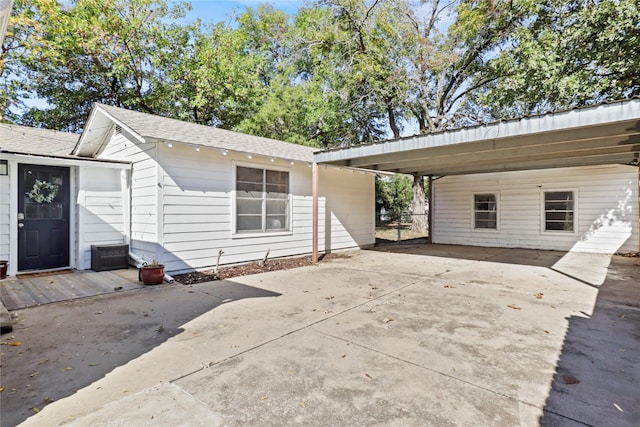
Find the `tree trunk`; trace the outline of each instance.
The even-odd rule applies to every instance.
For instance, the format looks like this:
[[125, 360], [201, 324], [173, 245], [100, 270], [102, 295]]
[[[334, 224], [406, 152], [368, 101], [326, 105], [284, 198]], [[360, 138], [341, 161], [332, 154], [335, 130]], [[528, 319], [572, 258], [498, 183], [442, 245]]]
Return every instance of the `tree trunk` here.
[[413, 189], [412, 212], [412, 217], [411, 232], [426, 233], [428, 229], [428, 219], [426, 213], [426, 200], [424, 188], [424, 179], [422, 175], [417, 174], [413, 174]]
[[397, 124], [393, 107], [390, 102], [390, 100], [388, 100], [387, 107], [389, 124], [392, 131], [395, 139], [401, 138], [400, 137], [400, 131], [397, 125]]

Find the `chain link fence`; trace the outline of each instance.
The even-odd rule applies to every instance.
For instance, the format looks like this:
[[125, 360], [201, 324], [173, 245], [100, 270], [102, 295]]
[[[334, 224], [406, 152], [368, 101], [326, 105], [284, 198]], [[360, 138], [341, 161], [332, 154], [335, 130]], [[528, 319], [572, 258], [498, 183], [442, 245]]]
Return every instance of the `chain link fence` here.
[[[398, 212], [381, 210], [376, 215], [376, 244], [395, 243], [426, 243], [429, 237], [428, 228], [428, 213], [422, 214], [415, 214], [409, 211]], [[417, 219], [425, 224], [425, 232], [411, 230], [414, 219]]]

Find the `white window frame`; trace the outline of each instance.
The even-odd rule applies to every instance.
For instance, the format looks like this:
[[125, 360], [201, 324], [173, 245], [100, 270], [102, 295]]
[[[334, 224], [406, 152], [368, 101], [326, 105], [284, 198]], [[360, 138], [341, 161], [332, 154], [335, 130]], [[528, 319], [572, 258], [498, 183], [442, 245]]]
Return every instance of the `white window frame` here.
[[[548, 235], [559, 235], [561, 236], [574, 235], [578, 234], [579, 224], [578, 205], [579, 207], [578, 200], [579, 198], [578, 189], [574, 188], [543, 188], [540, 192], [540, 226], [541, 234]], [[551, 193], [554, 192], [571, 192], [573, 195], [573, 230], [546, 230], [546, 200], [545, 193]]]
[[[232, 238], [250, 238], [270, 236], [284, 236], [293, 234], [293, 209], [291, 185], [292, 183], [291, 169], [286, 167], [281, 167], [259, 163], [233, 162], [233, 172], [232, 183], [233, 189], [231, 193], [232, 201]], [[255, 169], [269, 170], [283, 172], [287, 172], [289, 177], [288, 188], [289, 186], [288, 201], [288, 206], [289, 226], [287, 230], [252, 232], [238, 232], [237, 227], [237, 167], [243, 167]], [[263, 196], [263, 216], [266, 208], [266, 200]]]
[[[500, 230], [500, 192], [492, 191], [488, 191], [484, 192], [477, 192], [473, 193], [471, 198], [472, 216], [472, 223], [473, 231], [484, 232], [496, 232]], [[496, 202], [496, 228], [478, 228], [476, 225], [476, 210], [475, 208], [476, 204], [475, 200], [477, 196], [481, 195], [494, 195]]]

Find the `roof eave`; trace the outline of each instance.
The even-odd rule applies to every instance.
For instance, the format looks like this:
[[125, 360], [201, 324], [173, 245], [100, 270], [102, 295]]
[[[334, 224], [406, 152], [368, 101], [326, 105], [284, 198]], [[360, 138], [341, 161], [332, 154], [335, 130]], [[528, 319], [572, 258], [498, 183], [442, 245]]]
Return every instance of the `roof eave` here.
[[[120, 126], [141, 143], [146, 143], [145, 138], [127, 125], [111, 115], [100, 106], [102, 105], [95, 103], [90, 113], [86, 124], [76, 146], [71, 154], [83, 157], [95, 157], [103, 150], [108, 141], [108, 137], [111, 132], [114, 125]], [[109, 121], [109, 125], [104, 124]]]

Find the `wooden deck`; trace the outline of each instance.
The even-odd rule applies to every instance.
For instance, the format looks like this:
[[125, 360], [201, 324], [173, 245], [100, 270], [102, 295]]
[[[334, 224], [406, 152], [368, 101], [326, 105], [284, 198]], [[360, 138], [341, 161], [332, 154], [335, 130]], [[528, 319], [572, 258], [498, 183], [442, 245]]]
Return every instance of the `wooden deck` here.
[[101, 272], [87, 271], [77, 271], [53, 273], [45, 275], [38, 275], [18, 277], [10, 277], [0, 281], [0, 297], [7, 310], [16, 310], [51, 303], [76, 299], [80, 298], [143, 288], [143, 284], [137, 280], [138, 271], [134, 267], [126, 270], [105, 271]]

